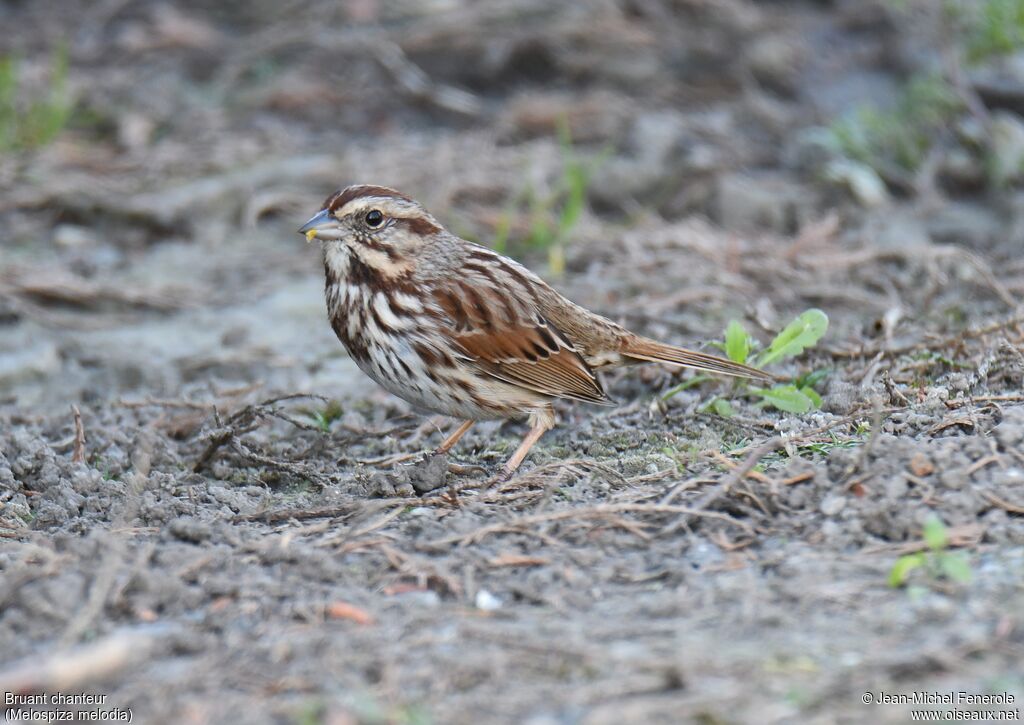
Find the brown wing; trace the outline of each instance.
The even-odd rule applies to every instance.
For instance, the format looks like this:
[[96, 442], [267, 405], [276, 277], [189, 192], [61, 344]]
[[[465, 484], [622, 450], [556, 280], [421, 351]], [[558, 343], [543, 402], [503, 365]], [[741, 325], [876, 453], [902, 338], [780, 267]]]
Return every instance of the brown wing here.
[[528, 307], [532, 298], [521, 299], [496, 284], [495, 271], [485, 266], [469, 264], [462, 279], [446, 282], [444, 288], [435, 290], [434, 298], [451, 328], [453, 339], [484, 374], [547, 395], [600, 403], [610, 403], [599, 381], [573, 346], [553, 325]]

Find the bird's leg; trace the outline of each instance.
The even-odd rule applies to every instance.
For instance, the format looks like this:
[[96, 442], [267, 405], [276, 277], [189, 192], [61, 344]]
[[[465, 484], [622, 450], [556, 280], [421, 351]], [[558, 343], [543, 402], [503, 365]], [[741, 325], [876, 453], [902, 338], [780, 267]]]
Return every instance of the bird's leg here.
[[547, 410], [539, 414], [531, 415], [531, 428], [517, 449], [503, 466], [497, 479], [502, 482], [509, 480], [528, 454], [531, 449], [544, 434], [554, 426], [554, 416], [553, 411]]
[[467, 420], [456, 429], [434, 450], [432, 455], [436, 455], [447, 454], [476, 421], [471, 420]]

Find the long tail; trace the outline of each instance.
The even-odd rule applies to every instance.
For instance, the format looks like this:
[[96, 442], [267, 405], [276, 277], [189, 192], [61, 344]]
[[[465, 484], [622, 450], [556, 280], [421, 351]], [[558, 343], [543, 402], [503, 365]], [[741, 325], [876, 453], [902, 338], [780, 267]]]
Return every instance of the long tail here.
[[699, 370], [731, 376], [758, 379], [766, 381], [778, 381], [779, 377], [767, 372], [720, 357], [669, 345], [644, 337], [634, 336], [626, 342], [621, 351], [624, 356], [638, 360], [675, 364]]

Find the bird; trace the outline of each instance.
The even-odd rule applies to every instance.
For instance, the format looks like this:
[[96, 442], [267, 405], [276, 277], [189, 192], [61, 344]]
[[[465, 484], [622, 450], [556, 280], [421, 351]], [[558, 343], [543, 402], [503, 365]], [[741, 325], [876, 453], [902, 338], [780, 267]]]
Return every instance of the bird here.
[[418, 408], [462, 420], [433, 453], [446, 455], [476, 421], [526, 417], [530, 428], [497, 477], [502, 481], [511, 478], [540, 438], [557, 423], [552, 401], [565, 399], [613, 406], [596, 372], [637, 363], [661, 363], [742, 378], [773, 380], [770, 373], [710, 354], [673, 346], [638, 334], [567, 299], [525, 266], [502, 254], [451, 233], [419, 202], [389, 187], [359, 183], [339, 190], [327, 197], [320, 210], [298, 230], [310, 242], [321, 242], [328, 318], [335, 334], [357, 366], [386, 390]]

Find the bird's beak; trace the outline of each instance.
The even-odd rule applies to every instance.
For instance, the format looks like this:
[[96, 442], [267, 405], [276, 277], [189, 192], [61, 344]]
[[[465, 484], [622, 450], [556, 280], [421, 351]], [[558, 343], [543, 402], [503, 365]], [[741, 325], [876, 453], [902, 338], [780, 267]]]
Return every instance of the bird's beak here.
[[331, 216], [328, 209], [323, 209], [307, 221], [297, 232], [305, 236], [307, 243], [318, 237], [318, 234], [328, 229], [337, 228], [339, 223]]

